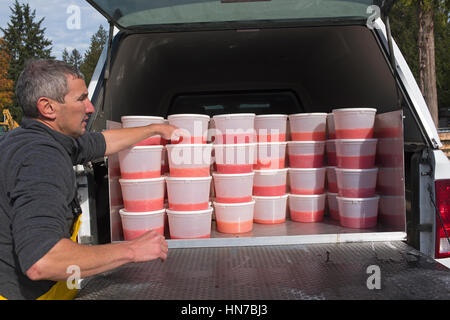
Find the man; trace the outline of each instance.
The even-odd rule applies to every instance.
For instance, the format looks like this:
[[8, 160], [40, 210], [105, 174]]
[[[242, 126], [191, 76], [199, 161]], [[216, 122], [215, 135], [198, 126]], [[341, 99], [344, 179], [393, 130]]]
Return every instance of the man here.
[[66, 279], [73, 274], [68, 272], [68, 266], [76, 266], [81, 272], [82, 278], [110, 270], [126, 263], [146, 261], [157, 259], [165, 260], [167, 256], [167, 242], [159, 233], [151, 231], [134, 240], [115, 244], [97, 245], [81, 245], [75, 242], [74, 229], [79, 217], [73, 211], [76, 194], [76, 183], [73, 165], [85, 163], [97, 158], [113, 154], [157, 133], [167, 139], [173, 139], [177, 128], [171, 125], [153, 124], [145, 127], [108, 130], [101, 133], [86, 133], [87, 117], [95, 111], [88, 97], [88, 93], [83, 76], [71, 67], [60, 61], [50, 60], [34, 60], [28, 63], [18, 80], [16, 90], [18, 101], [24, 112], [22, 127], [15, 129], [0, 139], [0, 297], [7, 299], [56, 299], [73, 298], [77, 293], [66, 286]]

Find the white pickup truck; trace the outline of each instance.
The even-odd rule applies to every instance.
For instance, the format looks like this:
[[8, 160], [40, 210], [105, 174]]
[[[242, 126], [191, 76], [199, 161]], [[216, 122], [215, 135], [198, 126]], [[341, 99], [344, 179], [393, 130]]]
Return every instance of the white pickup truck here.
[[[386, 171], [377, 191], [388, 198], [390, 186], [396, 186], [396, 196], [401, 199], [393, 224], [380, 223], [372, 229], [346, 229], [328, 217], [319, 223], [305, 224], [292, 222], [270, 228], [255, 225], [252, 232], [240, 236], [217, 233], [213, 220], [211, 239], [168, 240], [171, 254], [164, 267], [154, 264], [138, 267], [126, 266], [110, 276], [93, 277], [80, 292], [80, 299], [123, 297], [124, 291], [131, 297], [165, 299], [225, 299], [382, 298], [448, 298], [449, 272], [442, 264], [450, 265], [450, 162], [440, 149], [442, 145], [423, 97], [407, 64], [379, 13], [388, 13], [391, 2], [376, 3], [371, 0], [269, 0], [265, 1], [245, 0], [175, 0], [171, 1], [121, 0], [87, 0], [110, 21], [110, 35], [89, 86], [90, 97], [97, 110], [88, 123], [90, 131], [100, 131], [120, 123], [121, 115], [152, 115], [165, 117], [179, 113], [217, 114], [243, 112], [262, 114], [290, 114], [304, 112], [325, 112], [344, 107], [368, 107], [377, 109], [376, 134], [387, 143], [387, 154], [398, 160], [397, 172], [389, 174], [389, 164], [380, 165]], [[118, 161], [110, 156], [78, 170], [83, 212], [81, 241], [95, 243], [122, 241], [118, 204], [111, 201], [118, 184], [112, 172]], [[366, 287], [367, 271], [374, 264], [381, 273], [383, 293], [378, 295]], [[389, 130], [401, 133], [401, 143], [389, 150]], [[116, 294], [100, 290], [109, 286], [103, 280], [121, 287]], [[418, 286], [412, 294], [399, 289], [407, 280], [411, 287]], [[159, 290], [136, 290], [136, 278], [146, 289], [157, 285]], [[313, 278], [307, 285], [296, 279]], [[338, 282], [339, 276], [346, 280], [345, 285]], [[331, 290], [330, 282], [337, 285]]]

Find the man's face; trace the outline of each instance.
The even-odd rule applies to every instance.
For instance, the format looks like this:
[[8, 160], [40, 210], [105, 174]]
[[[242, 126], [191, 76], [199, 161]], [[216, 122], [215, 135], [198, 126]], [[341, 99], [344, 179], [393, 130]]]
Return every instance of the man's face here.
[[57, 110], [57, 114], [55, 124], [60, 132], [73, 137], [77, 138], [85, 133], [88, 117], [91, 114], [95, 111], [93, 106], [88, 97], [88, 91], [83, 79], [78, 79], [71, 76], [67, 76], [68, 92], [64, 99], [64, 104], [56, 103], [58, 107]]

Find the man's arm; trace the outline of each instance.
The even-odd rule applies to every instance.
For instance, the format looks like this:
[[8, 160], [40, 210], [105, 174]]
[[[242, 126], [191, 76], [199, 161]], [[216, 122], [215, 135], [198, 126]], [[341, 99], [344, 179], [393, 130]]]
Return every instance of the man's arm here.
[[71, 274], [67, 273], [67, 268], [72, 265], [80, 267], [81, 277], [87, 277], [113, 269], [130, 262], [140, 262], [152, 260], [159, 258], [164, 261], [167, 256], [167, 241], [158, 233], [154, 231], [149, 231], [138, 238], [128, 241], [114, 244], [96, 245], [80, 245], [68, 239], [62, 239], [46, 254], [27, 270], [26, 275], [32, 280], [50, 280], [57, 281], [66, 280]]
[[105, 156], [113, 154], [129, 147], [149, 137], [156, 135], [161, 135], [165, 139], [177, 139], [177, 137], [183, 134], [183, 131], [174, 126], [167, 124], [152, 124], [140, 127], [105, 130], [101, 133], [105, 136], [106, 148]]

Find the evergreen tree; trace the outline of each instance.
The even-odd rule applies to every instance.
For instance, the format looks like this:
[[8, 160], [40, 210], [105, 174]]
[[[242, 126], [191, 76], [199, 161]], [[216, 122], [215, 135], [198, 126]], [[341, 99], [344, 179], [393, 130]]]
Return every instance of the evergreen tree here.
[[106, 31], [101, 24], [98, 30], [91, 38], [90, 48], [85, 52], [84, 59], [80, 67], [80, 71], [85, 75], [86, 85], [89, 85], [91, 79], [99, 58], [105, 44], [106, 44], [108, 37]]
[[65, 48], [62, 54], [62, 57], [63, 61], [71, 65], [78, 70], [79, 70], [81, 65], [83, 61], [82, 55], [80, 53], [77, 49], [73, 49], [71, 53], [69, 55], [69, 53], [66, 48]]
[[[45, 28], [41, 27], [44, 17], [38, 21], [35, 21], [36, 17], [36, 12], [30, 8], [29, 4], [21, 4], [16, 0], [11, 8], [10, 6], [11, 13], [10, 20], [5, 29], [0, 28], [4, 34], [5, 45], [11, 58], [8, 73], [8, 78], [14, 81], [14, 87], [17, 80], [27, 61], [32, 58], [55, 58], [51, 56], [51, 49], [52, 41], [45, 38]], [[17, 104], [17, 100], [14, 94], [13, 103], [9, 107], [16, 121], [20, 121], [22, 115], [22, 111]]]

